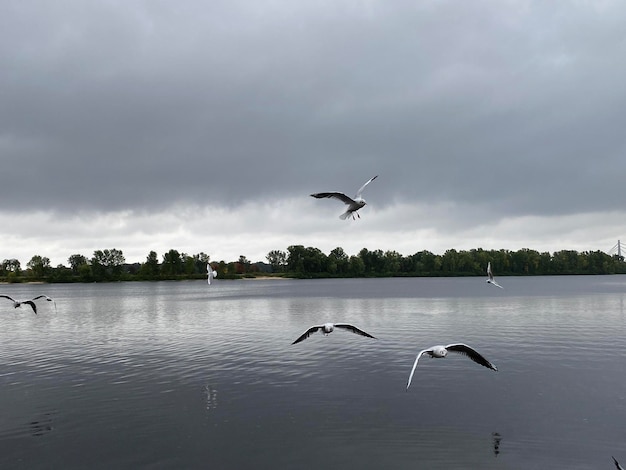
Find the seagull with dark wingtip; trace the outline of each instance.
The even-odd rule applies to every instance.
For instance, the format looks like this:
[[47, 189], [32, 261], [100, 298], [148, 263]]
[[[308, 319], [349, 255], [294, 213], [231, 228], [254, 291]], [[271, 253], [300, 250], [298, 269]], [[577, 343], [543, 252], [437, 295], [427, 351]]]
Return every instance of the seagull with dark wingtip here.
[[615, 465], [617, 469], [621, 470], [625, 470], [624, 469], [614, 457], [612, 457]]
[[5, 298], [13, 302], [13, 307], [16, 308], [21, 307], [22, 304], [30, 305], [36, 315], [37, 313], [37, 307], [34, 301], [43, 298], [54, 303], [56, 310], [56, 302], [51, 298], [45, 295], [40, 295], [29, 300], [18, 301], [7, 295], [0, 295], [0, 298]]
[[493, 275], [491, 266], [491, 262], [488, 262], [487, 271], [488, 279], [485, 281], [489, 284], [491, 284], [502, 289], [504, 288], [496, 282]]
[[440, 345], [431, 347], [431, 348], [420, 351], [413, 365], [407, 384], [407, 391], [410, 385], [419, 360], [423, 355], [427, 355], [433, 358], [445, 358], [449, 352], [454, 352], [462, 354], [466, 356], [475, 362], [483, 366], [491, 369], [497, 372], [497, 367], [490, 362], [482, 355], [468, 345], [461, 343], [456, 343], [445, 346]]
[[357, 217], [361, 218], [357, 211], [366, 205], [365, 201], [362, 197], [362, 193], [366, 186], [379, 176], [376, 175], [365, 183], [363, 185], [358, 191], [354, 199], [341, 192], [324, 192], [311, 194], [312, 197], [319, 198], [335, 198], [345, 203], [348, 206], [347, 211], [340, 215], [340, 219], [344, 220], [351, 216], [355, 220], [354, 214], [356, 213]]
[[335, 328], [345, 329], [357, 334], [367, 337], [371, 338], [376, 339], [375, 337], [364, 331], [352, 325], [344, 323], [332, 323], [328, 322], [321, 325], [317, 325], [313, 326], [308, 329], [291, 344], [295, 344], [300, 342], [307, 338], [312, 334], [316, 332], [321, 330], [324, 335], [326, 336], [332, 332], [333, 332]]

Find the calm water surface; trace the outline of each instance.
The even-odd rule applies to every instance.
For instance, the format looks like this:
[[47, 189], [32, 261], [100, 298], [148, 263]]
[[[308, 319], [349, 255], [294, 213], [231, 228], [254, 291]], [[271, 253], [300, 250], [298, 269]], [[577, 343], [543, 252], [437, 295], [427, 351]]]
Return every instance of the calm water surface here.
[[[131, 283], [76, 285], [2, 285], [0, 292], [22, 299], [44, 292], [57, 300], [57, 305], [42, 301], [37, 317], [27, 308], [13, 309], [9, 301], [0, 304], [0, 468], [120, 468], [303, 469], [338, 468], [373, 469], [613, 469], [611, 454], [626, 464], [626, 276], [573, 277], [499, 277], [503, 290], [488, 285], [480, 278], [443, 278], [243, 281]], [[500, 368], [495, 373], [458, 355], [421, 361], [409, 391], [405, 383], [418, 350], [459, 341], [472, 345]], [[309, 326], [327, 321], [353, 323], [379, 338], [374, 340], [338, 330], [326, 337], [316, 334], [296, 346], [290, 343]]]

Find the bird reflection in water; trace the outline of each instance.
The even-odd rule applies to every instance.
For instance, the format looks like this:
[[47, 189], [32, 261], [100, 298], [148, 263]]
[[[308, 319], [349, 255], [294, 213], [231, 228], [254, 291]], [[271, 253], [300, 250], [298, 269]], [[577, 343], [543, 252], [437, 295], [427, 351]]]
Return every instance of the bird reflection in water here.
[[29, 422], [28, 427], [29, 425], [30, 434], [34, 437], [40, 437], [45, 435], [53, 430], [53, 418], [56, 412], [46, 412], [40, 417]]
[[209, 385], [205, 385], [203, 389], [203, 393], [205, 404], [206, 410], [209, 411], [216, 408], [218, 404], [217, 395], [218, 395], [217, 390]]
[[500, 449], [500, 443], [502, 439], [501, 435], [497, 432], [492, 432], [493, 444], [494, 454], [497, 458], [500, 452], [499, 447]]

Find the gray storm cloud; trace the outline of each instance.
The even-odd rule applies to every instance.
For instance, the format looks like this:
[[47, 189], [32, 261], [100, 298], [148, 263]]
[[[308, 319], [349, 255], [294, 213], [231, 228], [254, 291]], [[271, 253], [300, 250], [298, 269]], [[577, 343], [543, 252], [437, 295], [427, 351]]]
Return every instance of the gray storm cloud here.
[[[76, 211], [165, 211], [177, 204], [204, 204], [234, 210], [254, 201], [271, 204], [284, 199], [308, 198], [311, 192], [338, 190], [350, 193], [375, 174], [382, 175], [370, 189], [380, 211], [399, 203], [474, 207], [477, 215], [495, 221], [514, 216], [557, 216], [623, 209], [624, 148], [626, 43], [624, 29], [626, 6], [619, 2], [510, 2], [394, 2], [372, 1], [307, 2], [111, 2], [107, 1], [5, 2], [0, 8], [0, 160], [3, 166], [1, 211], [47, 211], [68, 215]], [[468, 225], [479, 224], [465, 211]]]

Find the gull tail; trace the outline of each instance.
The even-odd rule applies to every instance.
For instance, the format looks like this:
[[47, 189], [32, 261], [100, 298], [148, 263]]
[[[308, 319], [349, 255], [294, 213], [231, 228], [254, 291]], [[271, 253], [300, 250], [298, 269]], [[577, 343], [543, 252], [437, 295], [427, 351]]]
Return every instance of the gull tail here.
[[346, 212], [340, 215], [339, 218], [342, 220], [346, 220], [352, 213], [350, 211], [346, 211]]

